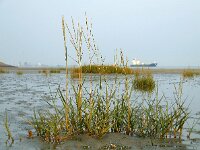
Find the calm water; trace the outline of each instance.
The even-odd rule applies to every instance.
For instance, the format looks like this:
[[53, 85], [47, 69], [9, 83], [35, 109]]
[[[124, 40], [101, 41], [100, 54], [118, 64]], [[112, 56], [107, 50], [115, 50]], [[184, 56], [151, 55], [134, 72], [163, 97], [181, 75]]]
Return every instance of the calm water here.
[[[41, 74], [34, 73], [28, 74], [18, 75], [10, 73], [11, 74], [0, 74], [0, 149], [46, 149], [42, 146], [46, 145], [48, 149], [54, 147], [48, 147], [48, 144], [43, 143], [37, 139], [31, 140], [26, 138], [28, 130], [33, 128], [28, 125], [27, 121], [33, 114], [33, 110], [45, 109], [49, 107], [48, 106], [45, 101], [49, 98], [50, 95], [55, 95], [56, 88], [60, 85], [62, 90], [64, 91], [65, 83], [65, 74], [54, 74], [50, 76], [45, 76]], [[187, 99], [186, 100], [187, 105], [190, 105], [191, 116], [195, 118], [199, 118], [200, 114], [200, 77], [197, 77], [193, 79], [188, 79], [183, 81], [183, 99]], [[178, 85], [181, 79], [181, 76], [177, 74], [157, 74], [153, 76], [158, 86], [159, 91], [158, 92], [160, 97], [164, 94], [167, 101], [173, 101], [175, 92], [174, 87], [178, 87]], [[195, 131], [191, 136], [192, 140], [186, 140], [186, 129], [184, 134], [182, 143], [186, 145], [186, 149], [200, 149], [200, 126], [199, 124], [195, 127]], [[16, 142], [10, 147], [6, 146], [5, 142], [7, 138], [5, 130], [3, 125], [6, 111], [7, 111], [10, 125], [10, 129]], [[144, 96], [140, 94], [142, 93], [134, 92], [133, 99], [139, 95]], [[191, 120], [186, 124], [185, 128], [193, 125]], [[110, 83], [112, 83], [112, 76], [110, 76]], [[86, 76], [86, 85], [89, 84]], [[123, 77], [120, 77], [120, 78], [123, 84]], [[58, 145], [57, 149], [62, 149]]]

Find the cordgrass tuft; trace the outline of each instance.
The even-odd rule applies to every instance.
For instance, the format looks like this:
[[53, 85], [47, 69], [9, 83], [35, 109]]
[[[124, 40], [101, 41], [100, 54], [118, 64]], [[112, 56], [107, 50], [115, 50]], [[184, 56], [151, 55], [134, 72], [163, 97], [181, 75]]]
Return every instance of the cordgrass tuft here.
[[[87, 73], [100, 74], [132, 74], [134, 73], [133, 69], [129, 68], [130, 67], [126, 67], [111, 65], [84, 65], [81, 67], [82, 73], [86, 73], [87, 75]], [[80, 72], [80, 68], [72, 68], [71, 70], [71, 74], [78, 74]]]
[[137, 73], [135, 76], [135, 78], [133, 82], [135, 83], [133, 83], [134, 85], [134, 89], [139, 91], [146, 92], [152, 92], [155, 88], [155, 82], [151, 73], [149, 72], [145, 72], [147, 73]]
[[40, 70], [39, 73], [41, 73], [45, 75], [46, 77], [49, 73], [50, 72], [46, 69], [42, 69], [44, 70]]
[[18, 75], [23, 75], [23, 72], [19, 70], [15, 73]]
[[[177, 138], [177, 137], [181, 138], [182, 134], [183, 125], [184, 125], [189, 116], [188, 110], [184, 103], [179, 96], [180, 94], [175, 98], [176, 100], [173, 104], [169, 104], [164, 97], [158, 98], [157, 96], [153, 99], [145, 99], [141, 102], [131, 102], [131, 96], [132, 90], [131, 85], [124, 85], [131, 88], [127, 88], [123, 93], [116, 93], [117, 89], [108, 90], [108, 87], [104, 89], [96, 89], [92, 94], [93, 96], [92, 105], [88, 102], [91, 100], [89, 96], [82, 99], [82, 105], [80, 108], [82, 111], [82, 116], [80, 120], [79, 116], [79, 112], [76, 101], [80, 93], [77, 92], [75, 88], [76, 85], [73, 85], [74, 93], [72, 93], [76, 95], [70, 97], [69, 104], [69, 119], [70, 129], [66, 129], [65, 113], [65, 109], [66, 105], [64, 96], [59, 88], [56, 95], [59, 95], [56, 97], [52, 97], [52, 99], [47, 101], [51, 108], [49, 111], [49, 109], [36, 112], [34, 110], [34, 115], [30, 123], [35, 129], [38, 136], [42, 137], [44, 141], [59, 143], [73, 136], [81, 134], [87, 134], [98, 138], [102, 138], [106, 134], [110, 132], [122, 133], [126, 133], [128, 135], [134, 135], [139, 137], [164, 138], [172, 137]], [[55, 105], [59, 100], [64, 105], [60, 106]], [[106, 95], [101, 95], [104, 91]], [[118, 94], [122, 96], [120, 98]]]
[[52, 69], [48, 72], [53, 73], [61, 73], [61, 70], [59, 69]]
[[0, 69], [0, 73], [7, 73], [7, 71], [5, 69], [1, 68]]
[[183, 78], [193, 78], [198, 75], [200, 75], [200, 72], [198, 72], [194, 70], [190, 69], [185, 69], [187, 70], [184, 70], [182, 74]]

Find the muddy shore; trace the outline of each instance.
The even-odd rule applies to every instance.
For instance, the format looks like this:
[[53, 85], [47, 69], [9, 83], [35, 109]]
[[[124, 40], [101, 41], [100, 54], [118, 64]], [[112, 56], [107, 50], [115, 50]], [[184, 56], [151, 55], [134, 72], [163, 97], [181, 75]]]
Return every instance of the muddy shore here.
[[[49, 108], [44, 100], [48, 99], [50, 92], [49, 87], [51, 87], [51, 91], [55, 91], [59, 84], [64, 90], [65, 84], [65, 70], [63, 69], [60, 74], [55, 74], [47, 77], [42, 74], [38, 74], [40, 70], [47, 69], [49, 70], [53, 68], [20, 68], [14, 69], [8, 68], [8, 74], [1, 74], [0, 101], [0, 133], [2, 133], [0, 137], [0, 150], [9, 149], [17, 150], [23, 149], [40, 150], [45, 149], [70, 150], [89, 149], [93, 150], [100, 149], [111, 149], [111, 146], [117, 147], [114, 149], [147, 150], [194, 150], [200, 148], [199, 123], [194, 133], [191, 134], [191, 141], [187, 139], [185, 133], [182, 140], [177, 139], [157, 140], [146, 138], [142, 138], [116, 133], [110, 133], [101, 139], [100, 139], [86, 135], [79, 135], [61, 143], [62, 144], [57, 144], [47, 143], [38, 138], [34, 132], [34, 139], [27, 139], [27, 131], [32, 129], [25, 120], [30, 119], [33, 114], [34, 109], [41, 110], [39, 109]], [[155, 74], [154, 78], [158, 82], [161, 92], [165, 92], [166, 98], [167, 96], [169, 100], [174, 97], [171, 94], [174, 84], [178, 83], [180, 79], [179, 73], [185, 69], [153, 69]], [[200, 79], [199, 76], [193, 80], [184, 81], [184, 93], [183, 97], [189, 97], [188, 102], [192, 111], [192, 114], [198, 114], [199, 119], [199, 99]], [[5, 111], [8, 112], [10, 128], [15, 140], [14, 144], [10, 147], [6, 146], [5, 142], [7, 139], [7, 135], [4, 127]], [[15, 73], [20, 70], [24, 73], [20, 76]], [[186, 133], [187, 128], [183, 129]], [[193, 102], [190, 102], [191, 98]]]
[[[200, 73], [200, 67], [196, 68], [133, 68], [133, 70], [142, 70], [142, 69], [146, 70], [146, 69], [151, 71], [154, 74], [182, 74], [185, 70], [189, 70], [193, 71], [197, 73]], [[0, 66], [0, 68], [5, 70], [11, 73], [14, 73], [20, 70], [21, 71], [23, 71], [25, 73], [38, 73], [40, 71], [45, 70], [49, 70], [58, 69], [62, 72], [60, 73], [65, 73], [65, 68], [55, 67], [31, 67], [27, 68], [21, 67], [5, 67], [1, 68]], [[70, 71], [70, 68], [69, 69]]]

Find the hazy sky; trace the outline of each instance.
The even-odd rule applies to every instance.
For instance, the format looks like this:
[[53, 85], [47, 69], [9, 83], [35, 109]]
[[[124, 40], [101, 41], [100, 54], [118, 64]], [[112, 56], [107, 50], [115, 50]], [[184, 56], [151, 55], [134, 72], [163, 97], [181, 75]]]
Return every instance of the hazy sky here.
[[[84, 21], [84, 13], [87, 12], [88, 17], [92, 19], [95, 36], [98, 45], [107, 63], [113, 63], [113, 56], [116, 48], [122, 48], [129, 59], [137, 58], [145, 62], [157, 61], [160, 66], [200, 66], [200, 0], [0, 0], [0, 61], [15, 65], [21, 62], [41, 63], [51, 65], [64, 65], [64, 52], [61, 25], [61, 16], [65, 16], [66, 21], [70, 21], [72, 15], [76, 21]], [[74, 62], [70, 60], [70, 65]]]

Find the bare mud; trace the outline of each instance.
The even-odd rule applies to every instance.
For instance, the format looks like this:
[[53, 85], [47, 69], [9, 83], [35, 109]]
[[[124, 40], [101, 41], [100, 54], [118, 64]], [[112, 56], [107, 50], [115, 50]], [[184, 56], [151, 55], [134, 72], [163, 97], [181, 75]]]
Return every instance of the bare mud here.
[[[200, 102], [200, 78], [188, 79], [183, 81], [183, 96], [186, 100], [186, 102], [189, 106], [192, 118], [189, 120], [184, 129], [184, 134], [182, 139], [169, 139], [161, 141], [161, 140], [146, 139], [137, 137], [128, 136], [123, 134], [111, 133], [100, 139], [86, 135], [81, 135], [70, 139], [60, 144], [52, 144], [46, 143], [36, 136], [32, 139], [27, 138], [28, 131], [33, 129], [28, 123], [28, 121], [32, 116], [34, 110], [39, 110], [46, 109], [49, 107], [45, 101], [49, 99], [50, 96], [55, 94], [56, 89], [60, 85], [63, 92], [65, 89], [65, 74], [54, 74], [46, 76], [42, 74], [32, 72], [19, 75], [12, 73], [0, 74], [0, 150], [8, 149], [19, 150], [23, 149], [38, 150], [50, 149], [65, 150], [89, 149], [93, 150], [98, 149], [113, 149], [126, 150], [126, 149], [135, 150], [196, 150], [200, 149], [200, 124], [198, 123], [192, 131], [190, 139], [187, 138], [188, 130], [192, 125], [194, 118], [200, 118], [200, 108], [199, 110]], [[165, 92], [165, 97], [169, 100], [173, 100], [174, 97], [173, 92], [174, 86], [179, 83], [181, 78], [179, 74], [155, 74], [154, 78], [157, 82], [159, 89], [159, 97]], [[9, 121], [9, 127], [15, 142], [11, 146], [9, 141], [6, 145], [7, 135], [4, 125], [5, 117], [5, 112], [7, 112]], [[135, 93], [136, 97], [141, 93]]]

